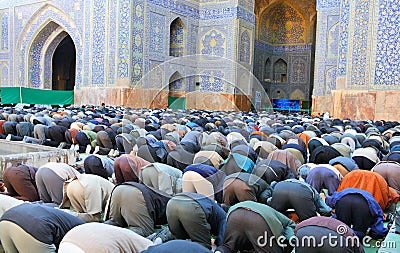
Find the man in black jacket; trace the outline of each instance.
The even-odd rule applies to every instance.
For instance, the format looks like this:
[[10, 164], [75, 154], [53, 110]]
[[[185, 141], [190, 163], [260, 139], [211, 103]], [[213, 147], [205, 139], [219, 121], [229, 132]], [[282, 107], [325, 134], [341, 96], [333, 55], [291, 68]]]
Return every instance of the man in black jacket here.
[[74, 227], [85, 223], [82, 220], [58, 209], [53, 208], [42, 205], [29, 203], [24, 203], [7, 210], [0, 219], [0, 234], [1, 242], [5, 252], [38, 253], [56, 252], [57, 249], [62, 239], [67, 232]]

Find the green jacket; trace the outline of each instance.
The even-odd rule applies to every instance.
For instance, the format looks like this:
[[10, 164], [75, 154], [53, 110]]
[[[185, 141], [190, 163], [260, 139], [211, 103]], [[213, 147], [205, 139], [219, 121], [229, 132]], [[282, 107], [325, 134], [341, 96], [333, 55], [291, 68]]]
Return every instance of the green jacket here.
[[228, 212], [227, 217], [229, 217], [230, 213], [235, 210], [239, 208], [249, 209], [261, 215], [264, 219], [268, 225], [276, 239], [280, 236], [284, 236], [289, 241], [294, 235], [294, 231], [296, 224], [286, 216], [272, 208], [266, 205], [259, 203], [251, 201], [245, 201], [237, 204], [231, 207]]
[[91, 146], [94, 147], [97, 145], [97, 141], [96, 138], [97, 136], [95, 132], [94, 131], [86, 130], [82, 130], [82, 131], [88, 138], [91, 143]]

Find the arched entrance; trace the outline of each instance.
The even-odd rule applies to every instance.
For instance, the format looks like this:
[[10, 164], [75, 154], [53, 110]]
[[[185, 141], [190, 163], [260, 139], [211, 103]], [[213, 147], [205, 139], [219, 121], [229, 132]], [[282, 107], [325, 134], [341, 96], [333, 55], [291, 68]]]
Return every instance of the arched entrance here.
[[28, 81], [27, 86], [33, 88], [37, 88], [59, 90], [74, 90], [76, 79], [76, 64], [77, 54], [75, 44], [72, 38], [65, 28], [53, 21], [50, 21], [39, 28], [37, 33], [29, 47], [29, 53], [27, 56]]
[[76, 61], [76, 53], [75, 46], [73, 42], [71, 37], [68, 35], [63, 39], [57, 47], [52, 58], [52, 90], [74, 90], [75, 83]]
[[178, 17], [171, 23], [170, 28], [170, 56], [176, 57], [180, 57], [184, 55], [185, 53], [185, 27], [181, 19]]
[[255, 0], [256, 30], [256, 39], [254, 55], [254, 63], [255, 74], [260, 81], [271, 98], [290, 99], [292, 94], [301, 95], [303, 102], [310, 103], [314, 79], [314, 51], [316, 43], [315, 37], [316, 27], [316, 0]]
[[26, 24], [20, 34], [15, 48], [19, 49], [17, 53], [16, 61], [19, 71], [18, 77], [14, 85], [31, 88], [48, 89], [52, 89], [52, 60], [56, 49], [60, 44], [63, 39], [67, 36], [71, 37], [74, 43], [76, 51], [75, 84], [75, 89], [79, 89], [82, 85], [83, 75], [83, 62], [82, 58], [83, 54], [83, 43], [81, 38], [82, 34], [79, 28], [72, 19], [71, 20], [65, 12], [50, 4], [45, 4], [33, 14], [30, 19], [26, 20]]
[[185, 88], [186, 87], [184, 78], [182, 76], [179, 72], [175, 72], [170, 78], [168, 88], [169, 88], [168, 97], [168, 108], [173, 109], [186, 109], [186, 105]]

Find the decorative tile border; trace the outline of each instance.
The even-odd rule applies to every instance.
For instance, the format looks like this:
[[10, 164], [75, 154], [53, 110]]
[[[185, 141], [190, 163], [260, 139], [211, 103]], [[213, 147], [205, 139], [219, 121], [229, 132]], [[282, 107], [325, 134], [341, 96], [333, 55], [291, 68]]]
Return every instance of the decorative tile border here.
[[400, 81], [400, 46], [399, 42], [400, 38], [400, 32], [399, 28], [400, 22], [400, 5], [397, 1], [381, 0], [379, 2], [379, 17], [377, 21], [377, 28], [375, 36], [376, 38], [375, 48], [376, 52], [376, 56], [374, 57], [376, 65], [372, 71], [374, 71], [374, 75], [373, 84], [374, 88], [385, 89], [399, 89]]
[[367, 59], [368, 41], [369, 33], [368, 33], [370, 22], [369, 23], [370, 9], [370, 4], [369, 0], [356, 0], [354, 8], [355, 9], [354, 16], [354, 32], [352, 35], [352, 44], [351, 61], [350, 84], [348, 85], [355, 86], [363, 86], [368, 85], [367, 81], [369, 80], [368, 73]]
[[9, 27], [8, 16], [7, 14], [3, 14], [1, 17], [1, 33], [0, 37], [1, 45], [0, 49], [3, 50], [7, 50], [8, 48], [8, 41]]
[[106, 9], [106, 1], [102, 0], [94, 0], [93, 7], [93, 16], [92, 21], [93, 27], [91, 48], [92, 54], [91, 61], [92, 59], [92, 84], [98, 86], [105, 86], [105, 42], [106, 37], [105, 33], [106, 17], [107, 10]]
[[317, 10], [329, 8], [335, 8], [340, 7], [340, 0], [317, 0]]
[[346, 76], [347, 72], [347, 59], [348, 51], [349, 31], [348, 33], [350, 18], [350, 11], [351, 9], [349, 0], [342, 0], [341, 6], [340, 29], [340, 43], [339, 48], [338, 67], [338, 71], [337, 75], [340, 76]]
[[119, 16], [118, 39], [118, 70], [117, 74], [118, 78], [129, 78], [129, 67], [130, 65], [129, 60], [130, 46], [129, 48], [130, 42], [130, 32], [131, 28], [130, 24], [131, 10], [131, 5], [130, 0], [119, 0]]
[[256, 40], [254, 46], [265, 51], [269, 51], [275, 53], [279, 53], [298, 52], [307, 52], [312, 50], [312, 45], [296, 45], [290, 46], [292, 45], [278, 46], [274, 46], [264, 43], [260, 41]]
[[118, 39], [117, 32], [117, 21], [116, 23], [117, 17], [117, 0], [109, 0], [109, 26], [108, 47], [108, 56], [109, 54], [108, 63], [108, 76], [107, 81], [108, 85], [110, 85], [115, 84], [116, 72], [116, 57], [117, 37]]
[[139, 82], [143, 75], [144, 61], [143, 63], [144, 53], [144, 49], [143, 40], [138, 38], [145, 38], [144, 23], [144, 13], [147, 13], [145, 7], [144, 0], [136, 0], [134, 6], [133, 4], [134, 9], [133, 13], [132, 36], [135, 39], [130, 48], [131, 52], [132, 61], [131, 65], [133, 70], [131, 72], [131, 85], [135, 85]]

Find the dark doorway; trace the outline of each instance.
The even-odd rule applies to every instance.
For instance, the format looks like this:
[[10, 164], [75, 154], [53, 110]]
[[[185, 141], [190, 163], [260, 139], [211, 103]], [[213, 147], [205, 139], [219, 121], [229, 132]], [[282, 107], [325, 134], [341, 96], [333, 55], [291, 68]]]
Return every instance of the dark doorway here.
[[73, 42], [71, 37], [69, 35], [63, 39], [56, 49], [53, 56], [52, 61], [52, 90], [74, 90], [75, 82], [76, 60], [76, 53], [75, 46]]

